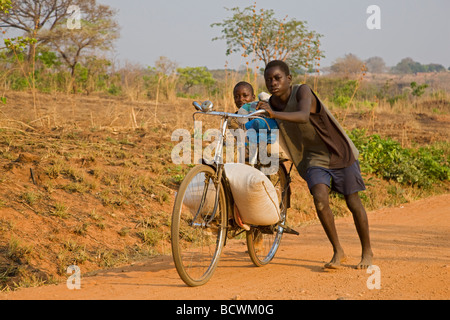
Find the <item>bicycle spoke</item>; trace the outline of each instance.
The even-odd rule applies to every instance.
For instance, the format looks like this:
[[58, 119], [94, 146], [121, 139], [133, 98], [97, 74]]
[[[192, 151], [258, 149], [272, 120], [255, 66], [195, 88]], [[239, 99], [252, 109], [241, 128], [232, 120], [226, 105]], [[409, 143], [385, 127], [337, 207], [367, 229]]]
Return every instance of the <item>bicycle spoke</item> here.
[[[266, 226], [253, 226], [249, 232], [247, 232], [247, 245], [249, 254], [252, 261], [256, 266], [263, 266], [269, 263], [275, 255], [280, 243], [283, 232], [283, 228], [277, 224], [278, 225]], [[286, 198], [287, 180], [287, 174], [283, 167], [280, 167], [277, 173], [272, 175], [268, 176], [275, 188], [279, 201], [280, 213], [281, 219], [279, 224], [283, 225], [285, 223], [287, 206], [286, 202], [287, 196]]]
[[179, 189], [174, 207], [172, 231], [172, 244], [174, 261], [181, 278], [189, 285], [193, 286], [202, 284], [207, 281], [212, 274], [217, 264], [224, 241], [226, 230], [226, 209], [224, 191], [219, 189], [219, 201], [214, 212], [217, 189], [213, 183], [215, 171], [207, 166], [199, 165], [189, 172]]

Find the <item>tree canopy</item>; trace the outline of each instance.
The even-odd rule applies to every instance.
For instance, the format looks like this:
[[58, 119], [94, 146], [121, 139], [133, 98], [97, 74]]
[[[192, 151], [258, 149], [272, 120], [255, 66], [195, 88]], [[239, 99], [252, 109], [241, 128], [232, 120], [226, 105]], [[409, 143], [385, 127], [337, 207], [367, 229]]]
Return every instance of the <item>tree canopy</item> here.
[[215, 83], [215, 81], [212, 76], [212, 74], [208, 71], [206, 67], [186, 67], [184, 68], [177, 68], [177, 71], [181, 80], [184, 84], [187, 90], [195, 85], [203, 85], [209, 87]]
[[420, 63], [415, 61], [411, 58], [408, 57], [403, 59], [394, 67], [393, 68], [393, 72], [396, 73], [406, 74], [410, 73], [433, 72], [438, 72], [445, 71], [445, 67], [440, 64], [435, 64], [433, 63], [424, 65]]
[[342, 74], [356, 74], [360, 73], [365, 63], [361, 60], [355, 55], [350, 53], [351, 54], [347, 54], [342, 58], [337, 58], [330, 68], [332, 72]]
[[213, 40], [226, 40], [227, 48], [226, 54], [229, 55], [235, 52], [240, 52], [244, 58], [250, 57], [250, 61], [255, 64], [264, 63], [264, 67], [270, 61], [275, 59], [287, 61], [293, 71], [309, 70], [314, 66], [320, 66], [320, 58], [324, 57], [323, 53], [320, 49], [320, 39], [321, 35], [307, 28], [307, 22], [294, 19], [287, 20], [287, 16], [283, 19], [276, 18], [273, 10], [268, 10], [260, 9], [258, 13], [255, 5], [240, 9], [239, 7], [231, 8], [225, 8], [233, 15], [221, 22], [213, 23], [210, 27], [217, 27], [221, 28], [221, 36], [213, 38]]
[[60, 54], [63, 60], [71, 70], [72, 76], [83, 52], [87, 51], [94, 54], [98, 51], [111, 49], [114, 40], [118, 39], [119, 33], [119, 27], [117, 22], [114, 18], [116, 11], [105, 5], [97, 4], [95, 0], [83, 0], [78, 2], [82, 15], [80, 23], [81, 27], [78, 29], [67, 29], [67, 19], [62, 20], [54, 26], [53, 30], [46, 30], [39, 33], [39, 37], [50, 47]]

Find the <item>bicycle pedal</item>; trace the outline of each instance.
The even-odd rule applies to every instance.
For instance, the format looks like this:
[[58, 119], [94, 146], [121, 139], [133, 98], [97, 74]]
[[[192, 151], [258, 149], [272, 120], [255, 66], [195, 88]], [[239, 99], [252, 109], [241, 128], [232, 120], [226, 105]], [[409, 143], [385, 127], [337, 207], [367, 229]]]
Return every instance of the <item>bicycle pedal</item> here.
[[295, 230], [287, 226], [283, 226], [284, 231], [282, 232], [290, 234], [299, 235], [299, 234], [300, 233]]

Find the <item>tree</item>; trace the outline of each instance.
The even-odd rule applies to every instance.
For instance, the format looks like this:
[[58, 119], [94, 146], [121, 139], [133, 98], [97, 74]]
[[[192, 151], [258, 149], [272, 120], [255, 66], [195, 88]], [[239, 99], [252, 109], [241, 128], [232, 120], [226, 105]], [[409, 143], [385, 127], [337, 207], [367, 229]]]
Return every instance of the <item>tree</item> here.
[[[9, 0], [0, 0], [0, 14], [7, 14], [10, 12], [8, 11], [11, 7], [11, 1]], [[6, 97], [2, 96], [0, 96], [0, 102], [4, 104], [6, 103]], [[0, 32], [2, 28], [3, 27], [0, 27]]]
[[385, 63], [383, 59], [380, 57], [372, 57], [368, 59], [367, 59], [365, 63], [366, 63], [367, 70], [372, 73], [382, 73], [386, 72], [387, 68]]
[[1, 13], [5, 13], [8, 14], [9, 12], [10, 7], [11, 9], [11, 0], [0, 0], [0, 11]]
[[118, 24], [114, 19], [116, 11], [105, 5], [97, 4], [95, 0], [83, 0], [78, 2], [79, 7], [82, 14], [81, 25], [80, 29], [71, 29], [67, 28], [67, 19], [61, 20], [53, 29], [40, 32], [39, 37], [58, 53], [70, 70], [75, 92], [75, 73], [77, 65], [84, 54], [89, 53], [94, 55], [99, 51], [111, 50], [114, 41], [119, 37], [119, 29]]
[[227, 46], [226, 54], [229, 55], [235, 52], [242, 52], [242, 56], [246, 57], [253, 55], [251, 61], [257, 64], [262, 62], [266, 65], [271, 60], [277, 59], [286, 61], [290, 66], [293, 71], [304, 69], [308, 70], [317, 61], [324, 57], [323, 52], [319, 50], [320, 43], [319, 38], [323, 36], [306, 28], [306, 22], [293, 19], [287, 21], [287, 17], [281, 20], [276, 18], [273, 10], [261, 10], [257, 13], [255, 5], [247, 7], [242, 10], [238, 7], [226, 9], [232, 13], [232, 17], [224, 19], [222, 22], [212, 24], [211, 27], [221, 27], [222, 36], [213, 38], [212, 40], [226, 40]]
[[161, 85], [164, 90], [167, 99], [171, 99], [171, 98], [176, 96], [176, 88], [177, 76], [176, 72], [178, 64], [164, 56], [160, 56], [158, 60], [155, 62], [155, 66], [154, 70], [156, 71], [157, 83], [157, 94], [159, 97], [159, 91]]
[[155, 60], [155, 71], [160, 74], [164, 75], [169, 76], [174, 74], [177, 68], [177, 63], [164, 56], [160, 56], [156, 62]]
[[206, 67], [188, 67], [184, 68], [178, 68], [177, 71], [182, 82], [184, 83], [186, 90], [188, 90], [195, 85], [203, 85], [209, 88], [215, 83], [215, 81], [212, 76], [212, 74], [208, 71]]
[[404, 74], [421, 72], [423, 71], [422, 67], [420, 63], [416, 62], [411, 58], [408, 57], [403, 59], [394, 67], [393, 68], [393, 72], [396, 73]]
[[330, 68], [332, 72], [336, 73], [349, 75], [350, 74], [356, 74], [360, 73], [365, 63], [361, 60], [355, 55], [350, 53], [351, 54], [347, 54], [342, 58], [337, 58]]
[[32, 59], [35, 54], [36, 46], [43, 41], [38, 35], [39, 31], [45, 27], [51, 30], [63, 19], [68, 15], [67, 10], [69, 6], [75, 2], [75, 0], [42, 0], [38, 1], [34, 0], [22, 0], [18, 1], [12, 1], [11, 6], [7, 13], [0, 13], [0, 19], [3, 27], [17, 29], [23, 31], [25, 37], [35, 38], [37, 43], [30, 43], [28, 54], [28, 62]]
[[427, 73], [428, 72], [441, 72], [445, 71], [445, 67], [443, 65], [439, 64], [431, 63], [432, 64], [425, 65]]
[[420, 63], [415, 61], [411, 58], [404, 58], [394, 67], [393, 68], [393, 72], [395, 73], [406, 74], [410, 73], [433, 72], [441, 72], [445, 71], [445, 67], [443, 65], [439, 64], [431, 63], [432, 64], [423, 65]]

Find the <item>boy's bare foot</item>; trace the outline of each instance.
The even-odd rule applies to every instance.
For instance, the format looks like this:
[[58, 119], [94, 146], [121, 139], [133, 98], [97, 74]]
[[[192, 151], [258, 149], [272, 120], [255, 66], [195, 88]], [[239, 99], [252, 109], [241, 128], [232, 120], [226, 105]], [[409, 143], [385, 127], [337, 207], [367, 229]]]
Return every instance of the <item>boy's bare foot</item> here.
[[343, 251], [341, 252], [335, 252], [330, 262], [324, 265], [324, 268], [329, 269], [337, 269], [341, 267], [341, 263], [346, 261], [347, 258]]
[[372, 252], [371, 252], [364, 254], [363, 252], [362, 257], [362, 258], [360, 262], [355, 268], [358, 269], [366, 269], [373, 264], [372, 263], [373, 256]]

